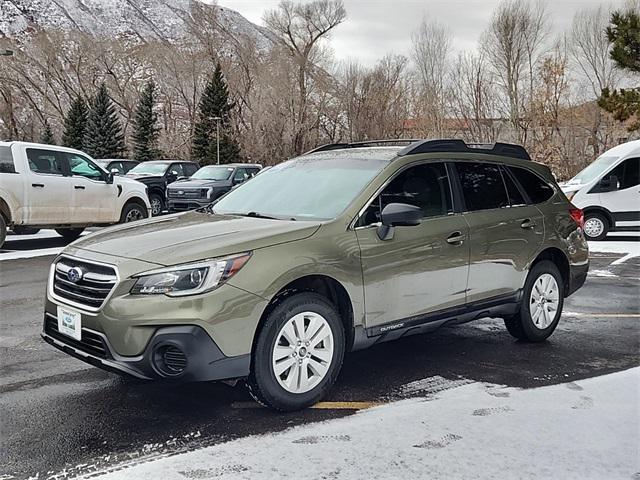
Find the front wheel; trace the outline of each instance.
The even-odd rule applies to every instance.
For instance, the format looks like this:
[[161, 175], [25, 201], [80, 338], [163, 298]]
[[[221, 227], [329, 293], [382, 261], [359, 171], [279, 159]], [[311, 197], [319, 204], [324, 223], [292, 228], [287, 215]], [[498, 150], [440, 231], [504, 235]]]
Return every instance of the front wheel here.
[[556, 265], [552, 261], [544, 260], [535, 264], [529, 273], [525, 284], [519, 312], [515, 315], [504, 319], [505, 325], [511, 335], [521, 340], [532, 342], [540, 342], [546, 340], [554, 331], [559, 321], [562, 312], [564, 297], [564, 283], [561, 275]]
[[585, 214], [584, 227], [584, 232], [587, 240], [593, 240], [597, 241], [602, 240], [606, 237], [609, 229], [609, 223], [605, 216], [599, 213], [592, 212]]
[[80, 237], [80, 236], [86, 228], [65, 228], [63, 229], [56, 229], [55, 231], [65, 239], [69, 241], [73, 241]]
[[120, 219], [120, 223], [127, 223], [147, 218], [148, 215], [147, 210], [144, 206], [136, 203], [130, 203], [125, 206], [122, 211]]
[[336, 309], [325, 297], [312, 292], [302, 292], [289, 297], [276, 306], [268, 316], [259, 333], [252, 357], [252, 365], [247, 385], [253, 398], [260, 403], [280, 411], [292, 411], [302, 409], [315, 404], [325, 396], [335, 381], [341, 368], [345, 349], [345, 334], [342, 322]]
[[149, 199], [151, 207], [151, 212], [152, 216], [158, 216], [163, 212], [165, 207], [163, 198], [157, 194], [150, 194]]

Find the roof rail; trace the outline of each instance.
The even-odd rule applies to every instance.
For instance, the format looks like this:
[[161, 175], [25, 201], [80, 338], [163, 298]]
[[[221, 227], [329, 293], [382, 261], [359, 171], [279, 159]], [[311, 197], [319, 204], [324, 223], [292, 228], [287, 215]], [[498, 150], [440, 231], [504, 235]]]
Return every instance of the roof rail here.
[[384, 145], [397, 144], [411, 144], [423, 141], [419, 139], [383, 139], [381, 140], [372, 140], [347, 143], [347, 142], [327, 144], [315, 148], [305, 153], [304, 155], [314, 153], [339, 149], [356, 148], [361, 148]]
[[404, 155], [424, 153], [441, 152], [478, 153], [531, 160], [530, 155], [523, 146], [519, 145], [496, 142], [492, 144], [466, 143], [460, 139], [442, 139], [438, 140], [423, 140], [418, 143], [409, 145], [398, 153], [398, 155]]

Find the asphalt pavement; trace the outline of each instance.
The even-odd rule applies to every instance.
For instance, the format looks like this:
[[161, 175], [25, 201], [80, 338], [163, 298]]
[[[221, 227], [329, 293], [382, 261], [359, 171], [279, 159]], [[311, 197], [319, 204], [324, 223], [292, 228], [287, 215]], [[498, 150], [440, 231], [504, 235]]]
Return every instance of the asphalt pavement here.
[[[443, 328], [431, 334], [411, 337], [347, 355], [339, 380], [327, 400], [315, 408], [291, 414], [278, 414], [257, 406], [250, 399], [243, 385], [207, 384], [175, 385], [135, 381], [99, 370], [63, 354], [39, 339], [46, 279], [53, 256], [44, 254], [65, 244], [61, 238], [41, 236], [33, 239], [9, 238], [0, 254], [0, 369], [0, 480], [12, 478], [66, 478], [135, 458], [144, 459], [181, 452], [248, 435], [277, 431], [296, 425], [353, 414], [357, 409], [412, 396], [426, 396], [465, 382], [477, 381], [524, 388], [581, 380], [640, 365], [640, 256], [620, 261], [623, 253], [592, 253], [590, 275], [584, 287], [566, 301], [562, 321], [549, 341], [539, 344], [520, 343], [510, 337], [499, 319], [485, 319], [453, 328]], [[30, 258], [5, 259], [20, 252], [37, 252]], [[638, 238], [623, 239], [638, 243]]]

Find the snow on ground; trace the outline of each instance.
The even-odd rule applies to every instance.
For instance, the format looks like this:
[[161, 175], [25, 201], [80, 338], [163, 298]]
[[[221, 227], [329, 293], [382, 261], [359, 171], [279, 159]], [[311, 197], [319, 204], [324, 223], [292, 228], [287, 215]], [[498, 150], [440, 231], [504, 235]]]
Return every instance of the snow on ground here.
[[589, 252], [625, 254], [625, 256], [613, 262], [612, 265], [623, 263], [632, 258], [640, 256], [640, 242], [636, 239], [631, 239], [627, 241], [615, 240], [593, 241], [589, 242]]
[[477, 383], [467, 384], [437, 394], [435, 398], [406, 400], [363, 411], [345, 418], [296, 427], [280, 433], [248, 437], [215, 446], [139, 464], [99, 476], [103, 480], [138, 479], [250, 479], [299, 478], [376, 479], [414, 478], [447, 479], [467, 478], [526, 479], [530, 478], [630, 480], [637, 477], [640, 470], [640, 367], [583, 381], [525, 390]]

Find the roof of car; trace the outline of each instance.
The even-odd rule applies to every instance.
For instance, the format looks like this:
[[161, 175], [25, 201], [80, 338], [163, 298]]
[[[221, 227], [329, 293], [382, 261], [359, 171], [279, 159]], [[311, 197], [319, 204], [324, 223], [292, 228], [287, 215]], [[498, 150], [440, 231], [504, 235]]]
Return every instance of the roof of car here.
[[207, 165], [203, 165], [202, 168], [209, 167], [253, 167], [262, 168], [262, 164], [255, 164], [237, 162], [237, 163], [214, 164]]
[[150, 163], [156, 164], [177, 163], [188, 163], [198, 165], [198, 162], [194, 161], [187, 160], [171, 159], [162, 159], [160, 160], [154, 160], [143, 162], [142, 163], [152, 164]]
[[640, 140], [636, 140], [623, 143], [608, 150], [601, 155], [605, 156], [615, 156], [622, 157], [633, 154], [640, 153]]
[[390, 147], [386, 146], [384, 147], [369, 147], [349, 148], [332, 149], [328, 150], [312, 151], [304, 154], [297, 158], [330, 159], [338, 159], [343, 158], [365, 160], [390, 161], [397, 156], [402, 147], [398, 146]]

